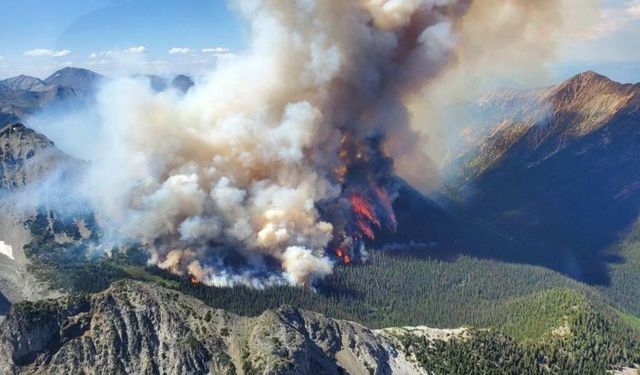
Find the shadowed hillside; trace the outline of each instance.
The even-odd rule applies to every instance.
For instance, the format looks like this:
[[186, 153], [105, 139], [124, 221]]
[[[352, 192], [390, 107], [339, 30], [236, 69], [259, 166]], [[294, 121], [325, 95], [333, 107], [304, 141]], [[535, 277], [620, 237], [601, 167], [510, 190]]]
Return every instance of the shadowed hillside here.
[[605, 284], [609, 282], [607, 263], [625, 261], [610, 252], [603, 253], [637, 218], [640, 205], [640, 147], [640, 112], [640, 85], [623, 85], [592, 72], [586, 72], [555, 87], [529, 93], [538, 97], [529, 108], [525, 107], [517, 118], [497, 124], [488, 139], [468, 161], [464, 180], [457, 187], [457, 195], [463, 197], [460, 202], [466, 214], [508, 233], [521, 245], [521, 250], [510, 254], [507, 260], [543, 265], [562, 272], [572, 277], [592, 283]]

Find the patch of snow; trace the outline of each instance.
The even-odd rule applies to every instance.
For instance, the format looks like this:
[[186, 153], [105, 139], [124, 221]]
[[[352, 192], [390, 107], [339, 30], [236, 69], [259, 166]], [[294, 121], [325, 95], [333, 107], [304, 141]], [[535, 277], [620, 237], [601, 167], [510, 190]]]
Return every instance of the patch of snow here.
[[0, 254], [2, 254], [8, 257], [13, 260], [15, 260], [13, 253], [12, 247], [10, 245], [6, 244], [2, 241], [0, 241]]

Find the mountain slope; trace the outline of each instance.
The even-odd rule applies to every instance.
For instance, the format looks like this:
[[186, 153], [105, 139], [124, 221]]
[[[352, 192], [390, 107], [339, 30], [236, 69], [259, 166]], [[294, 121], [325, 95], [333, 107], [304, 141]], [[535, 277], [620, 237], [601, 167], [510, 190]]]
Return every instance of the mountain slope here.
[[[355, 323], [327, 318], [320, 314], [284, 306], [253, 317], [242, 317], [209, 307], [197, 300], [154, 284], [125, 280], [113, 284], [109, 289], [91, 296], [66, 297], [54, 300], [16, 304], [0, 328], [0, 372], [17, 374], [44, 373], [150, 373], [321, 374], [396, 374], [538, 373], [599, 373], [632, 366], [640, 360], [638, 333], [610, 314], [602, 314], [580, 294], [570, 290], [556, 289], [515, 300], [498, 313], [505, 321], [496, 328], [479, 330], [474, 328], [444, 330], [415, 327], [394, 328], [372, 331]], [[524, 337], [518, 325], [526, 328]]]
[[[508, 318], [506, 327], [495, 330], [468, 329], [439, 339], [423, 335], [415, 329], [384, 331], [396, 337], [400, 349], [413, 355], [429, 373], [436, 374], [494, 374], [608, 374], [625, 368], [631, 370], [640, 360], [640, 346], [637, 334], [617, 318], [608, 316], [597, 311], [580, 295], [568, 290], [551, 290], [515, 301], [500, 314]], [[516, 330], [519, 336], [506, 335], [503, 329]], [[527, 337], [521, 337], [521, 326], [530, 330]]]
[[21, 124], [11, 124], [0, 128], [0, 190], [8, 190], [23, 187], [42, 179], [58, 170], [62, 170], [74, 161], [68, 156], [56, 148], [52, 142], [42, 135], [37, 133]]
[[469, 161], [462, 181], [458, 186], [458, 195], [463, 197], [461, 204], [469, 215], [507, 232], [523, 245], [522, 250], [509, 256], [507, 260], [545, 265], [577, 279], [599, 284], [609, 284], [607, 265], [610, 261], [623, 260], [602, 252], [634, 223], [640, 209], [640, 148], [636, 147], [640, 139], [640, 85], [622, 85], [592, 72], [586, 72], [559, 85], [532, 93], [536, 98], [529, 107], [523, 107], [519, 116], [495, 125], [491, 135]]
[[[47, 285], [36, 280], [28, 268], [29, 262], [24, 252], [24, 246], [33, 241], [31, 233], [24, 223], [36, 212], [37, 205], [46, 205], [49, 199], [58, 200], [65, 188], [74, 184], [73, 179], [84, 166], [83, 163], [72, 158], [56, 148], [54, 144], [44, 136], [20, 124], [11, 124], [0, 128], [0, 239], [7, 255], [0, 255], [0, 301], [10, 304], [27, 299], [32, 300], [52, 295]], [[0, 311], [0, 318], [7, 313], [3, 307]]]
[[216, 373], [331, 374], [343, 372], [361, 374], [419, 373], [418, 369], [393, 348], [383, 337], [357, 324], [329, 319], [318, 314], [286, 307], [266, 312], [255, 318], [244, 318], [207, 307], [199, 301], [151, 284], [129, 281], [117, 283], [104, 292], [85, 298], [72, 298], [16, 305], [0, 329], [0, 356], [5, 356], [0, 363], [2, 373], [76, 373], [81, 371], [91, 373]]

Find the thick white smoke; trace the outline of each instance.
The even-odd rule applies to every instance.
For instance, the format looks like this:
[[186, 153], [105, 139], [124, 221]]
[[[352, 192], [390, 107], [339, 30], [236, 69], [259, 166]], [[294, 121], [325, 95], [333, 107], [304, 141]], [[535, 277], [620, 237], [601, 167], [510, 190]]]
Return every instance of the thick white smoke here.
[[[120, 80], [107, 84], [98, 97], [108, 151], [94, 160], [86, 186], [105, 226], [122, 238], [141, 241], [152, 253], [153, 262], [176, 273], [189, 274], [200, 281], [214, 285], [289, 283], [299, 285], [331, 273], [333, 262], [325, 253], [334, 233], [334, 225], [321, 219], [316, 203], [339, 198], [343, 189], [334, 172], [345, 163], [338, 156], [344, 133], [359, 140], [382, 136], [385, 152], [392, 158], [411, 151], [417, 138], [410, 128], [405, 102], [448, 63], [455, 44], [455, 24], [467, 8], [469, 0], [245, 0], [234, 4], [251, 24], [253, 38], [249, 52], [222, 63], [208, 78], [183, 97], [173, 92], [153, 93], [143, 81]], [[228, 260], [229, 248], [245, 260], [238, 266]], [[282, 273], [263, 273], [276, 262]]]

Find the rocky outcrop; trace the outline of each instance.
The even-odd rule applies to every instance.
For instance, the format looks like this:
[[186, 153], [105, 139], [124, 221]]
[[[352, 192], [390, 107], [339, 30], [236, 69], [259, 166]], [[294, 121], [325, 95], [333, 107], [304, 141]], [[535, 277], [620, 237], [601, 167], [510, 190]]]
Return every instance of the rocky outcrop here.
[[0, 128], [0, 190], [9, 190], [26, 186], [35, 181], [39, 180], [56, 171], [67, 169], [73, 165], [78, 167], [79, 163], [56, 148], [52, 142], [44, 136], [20, 124], [10, 124]]
[[268, 311], [257, 317], [242, 317], [209, 307], [198, 300], [153, 284], [125, 280], [113, 284], [109, 289], [89, 297], [71, 297], [39, 302], [25, 302], [15, 305], [0, 328], [0, 374], [66, 373], [185, 374], [361, 374], [421, 373], [419, 369], [392, 346], [387, 338], [356, 323], [326, 318], [320, 314], [287, 307]]

